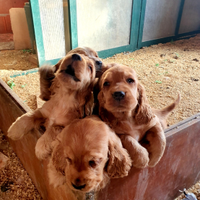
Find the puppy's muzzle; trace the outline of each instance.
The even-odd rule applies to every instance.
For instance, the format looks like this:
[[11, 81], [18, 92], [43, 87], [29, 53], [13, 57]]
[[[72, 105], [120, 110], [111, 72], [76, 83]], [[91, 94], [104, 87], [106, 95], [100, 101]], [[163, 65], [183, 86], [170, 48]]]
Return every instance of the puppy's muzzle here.
[[[80, 80], [76, 77], [75, 72], [75, 70], [73, 66], [72, 65], [68, 65], [66, 71], [65, 69], [65, 73], [66, 73], [70, 75], [71, 75], [74, 80], [74, 81], [79, 82]], [[75, 61], [81, 61], [82, 60], [81, 56], [80, 56], [77, 54], [73, 54], [72, 56], [72, 60]]]
[[117, 91], [112, 94], [112, 95], [114, 99], [118, 101], [122, 100], [125, 96], [125, 92], [121, 91]]
[[95, 61], [96, 75], [96, 77], [100, 77], [102, 74], [103, 73], [102, 70], [103, 63], [99, 60]]
[[72, 60], [77, 61], [81, 61], [82, 60], [81, 56], [77, 54], [73, 54], [72, 56]]
[[100, 61], [96, 61], [96, 65], [100, 67], [102, 67], [102, 62]]
[[75, 71], [73, 67], [70, 65], [68, 65], [66, 71], [65, 69], [65, 73], [66, 73], [70, 75], [71, 75], [75, 82], [76, 80], [76, 82], [80, 81], [75, 75]]
[[86, 184], [83, 184], [81, 180], [79, 179], [81, 178], [77, 178], [75, 181], [75, 183], [72, 183], [72, 185], [75, 189], [79, 190], [83, 190], [81, 189], [85, 188]]

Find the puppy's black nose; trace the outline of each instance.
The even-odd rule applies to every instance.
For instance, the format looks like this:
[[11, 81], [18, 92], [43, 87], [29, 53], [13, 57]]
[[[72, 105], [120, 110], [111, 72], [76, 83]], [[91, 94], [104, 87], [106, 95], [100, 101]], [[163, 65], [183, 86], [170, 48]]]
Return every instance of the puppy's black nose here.
[[100, 68], [102, 66], [102, 62], [100, 61], [96, 61], [96, 63]]
[[125, 92], [121, 91], [117, 91], [112, 94], [112, 95], [114, 99], [119, 101], [123, 99], [125, 96]]
[[81, 61], [82, 60], [81, 56], [77, 54], [73, 54], [72, 57], [73, 60], [76, 61]]
[[72, 186], [76, 189], [80, 190], [84, 188], [85, 188], [86, 184], [82, 185], [76, 185], [72, 183]]

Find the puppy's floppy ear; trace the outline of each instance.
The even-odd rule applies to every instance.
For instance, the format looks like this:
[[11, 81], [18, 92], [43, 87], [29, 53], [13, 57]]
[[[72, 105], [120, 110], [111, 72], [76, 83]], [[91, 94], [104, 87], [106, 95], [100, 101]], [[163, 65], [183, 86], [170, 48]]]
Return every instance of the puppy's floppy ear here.
[[50, 88], [54, 78], [55, 78], [55, 74], [63, 60], [62, 58], [57, 64], [53, 66], [51, 65], [44, 65], [40, 67], [38, 73], [39, 71], [40, 79], [40, 94], [41, 92], [40, 97], [41, 99], [46, 101], [50, 99], [51, 91], [50, 93]]
[[65, 179], [65, 170], [66, 164], [67, 164], [64, 156], [63, 147], [59, 140], [57, 140], [53, 142], [53, 150], [52, 155], [50, 161], [48, 165], [48, 172], [50, 184], [54, 185], [54, 187], [56, 187], [64, 184], [66, 180]]
[[103, 91], [101, 90], [98, 94], [97, 99], [98, 97], [98, 108], [99, 106], [98, 111], [99, 115], [103, 121], [106, 121], [107, 117], [106, 113], [107, 115], [107, 113], [105, 109], [104, 110], [104, 105], [105, 103]]
[[126, 149], [123, 148], [120, 140], [116, 134], [114, 132], [110, 131], [110, 136], [111, 136], [109, 140], [109, 156], [108, 154], [109, 159], [106, 168], [108, 175], [111, 178], [120, 178], [128, 175], [129, 170], [131, 169], [132, 163], [131, 159], [129, 155], [126, 150]]
[[55, 75], [56, 67], [54, 66], [49, 65], [45, 65], [41, 67], [40, 67], [39, 71], [40, 79], [40, 98], [45, 101], [49, 100], [51, 95], [50, 89], [52, 82], [55, 77]]
[[139, 83], [138, 84], [137, 88], [138, 92], [138, 103], [135, 113], [136, 111], [135, 118], [135, 119], [138, 125], [139, 124], [147, 123], [152, 119], [153, 115], [153, 114], [147, 100], [147, 97], [146, 96], [144, 87]]
[[94, 99], [93, 94], [91, 91], [90, 94], [88, 94], [86, 102], [84, 112], [86, 117], [87, 116], [88, 116], [92, 114], [93, 113], [94, 103]]
[[101, 92], [99, 92], [97, 97], [99, 102], [100, 107], [101, 106], [105, 104], [104, 95], [102, 90], [99, 91]]
[[[79, 109], [80, 116], [84, 117], [87, 116], [91, 115], [93, 111], [94, 105], [94, 101], [93, 92], [94, 80], [89, 86], [84, 88], [81, 90], [77, 92], [76, 96], [77, 102], [78, 100], [80, 107], [79, 105], [80, 111]], [[81, 108], [84, 107], [84, 109]]]
[[63, 147], [61, 144], [58, 144], [54, 149], [52, 156], [53, 165], [54, 165], [57, 171], [64, 175], [66, 173], [64, 172], [66, 165], [66, 161], [64, 156]]
[[88, 116], [92, 114], [93, 113], [94, 105], [94, 99], [93, 90], [95, 82], [95, 78], [90, 84], [91, 85], [87, 88], [86, 89], [86, 94], [84, 98], [86, 102], [85, 101], [85, 106], [84, 113], [85, 111], [85, 116]]

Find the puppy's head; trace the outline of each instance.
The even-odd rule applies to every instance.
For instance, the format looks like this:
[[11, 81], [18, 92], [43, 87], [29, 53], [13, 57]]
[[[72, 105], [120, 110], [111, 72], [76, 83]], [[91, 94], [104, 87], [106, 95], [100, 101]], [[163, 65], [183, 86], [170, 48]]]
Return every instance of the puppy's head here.
[[[55, 145], [50, 163], [49, 170], [50, 183], [54, 184], [55, 187], [66, 182], [69, 187], [73, 190], [76, 190], [84, 192], [96, 191], [104, 187], [108, 181], [110, 176], [113, 178], [127, 176], [131, 166], [131, 161], [129, 156], [124, 148], [122, 147], [120, 139], [109, 128], [106, 124], [96, 117], [88, 117], [80, 120], [76, 120], [64, 129], [59, 136], [59, 142]], [[52, 166], [57, 170], [51, 170]], [[55, 176], [56, 173], [61, 176]]]
[[88, 87], [95, 79], [95, 67], [92, 61], [87, 57], [81, 54], [76, 53], [72, 54], [67, 54], [57, 66], [57, 70], [55, 74], [54, 82], [59, 83], [64, 88], [72, 90], [80, 90], [84, 88], [82, 87]]
[[132, 111], [133, 116], [134, 115], [138, 122], [142, 120], [144, 122], [148, 121], [151, 114], [149, 109], [147, 100], [143, 86], [139, 82], [137, 78], [136, 72], [131, 68], [125, 65], [117, 64], [112, 63], [110, 67], [105, 71], [100, 79], [99, 85], [100, 89], [98, 96], [99, 104], [101, 110], [101, 107], [112, 113], [119, 112], [127, 112]]
[[93, 70], [95, 74], [95, 77], [100, 77], [105, 69], [106, 67], [98, 56], [96, 51], [88, 47], [78, 47], [68, 52], [66, 56], [60, 60], [59, 61], [56, 65], [52, 66], [48, 65], [43, 66], [39, 69], [40, 79], [40, 93], [41, 91], [40, 97], [41, 99], [46, 101], [50, 99], [52, 92], [50, 88], [52, 84], [53, 81], [54, 83], [55, 74], [59, 69], [61, 65], [66, 58], [69, 54], [80, 54], [90, 59], [93, 64], [95, 67], [95, 69]]
[[132, 110], [137, 107], [139, 94], [138, 91], [138, 85], [139, 83], [136, 74], [134, 70], [126, 66], [118, 64], [116, 64], [110, 68], [106, 71], [104, 73], [101, 78], [100, 83], [100, 92], [98, 96], [100, 103], [104, 105], [104, 106], [108, 111], [112, 112], [117, 110], [122, 112]]
[[97, 52], [91, 48], [87, 47], [78, 47], [74, 49], [69, 52], [70, 53], [77, 53], [82, 54], [86, 56], [92, 60], [93, 60], [96, 70], [96, 77], [98, 77], [102, 74], [102, 70], [105, 66], [101, 59], [98, 56]]

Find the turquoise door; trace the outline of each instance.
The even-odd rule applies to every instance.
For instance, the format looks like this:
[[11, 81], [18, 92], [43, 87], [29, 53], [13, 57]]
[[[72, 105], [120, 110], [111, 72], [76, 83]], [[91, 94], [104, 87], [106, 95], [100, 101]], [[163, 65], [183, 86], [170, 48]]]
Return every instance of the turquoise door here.
[[114, 1], [110, 0], [98, 0], [94, 1], [90, 0], [69, 0], [70, 15], [71, 29], [71, 40], [72, 48], [79, 46], [88, 46], [98, 51], [99, 56], [105, 58], [121, 52], [132, 51], [137, 48], [140, 15], [141, 5], [141, 0], [118, 0]]
[[38, 58], [40, 66], [47, 63], [50, 64], [56, 64], [60, 58], [64, 57], [69, 50], [81, 46], [88, 46], [98, 51], [100, 57], [105, 58], [121, 52], [129, 51], [133, 51], [137, 48], [141, 3], [142, 0], [118, 0], [114, 1], [110, 0], [53, 0], [30, 0], [36, 41]]

